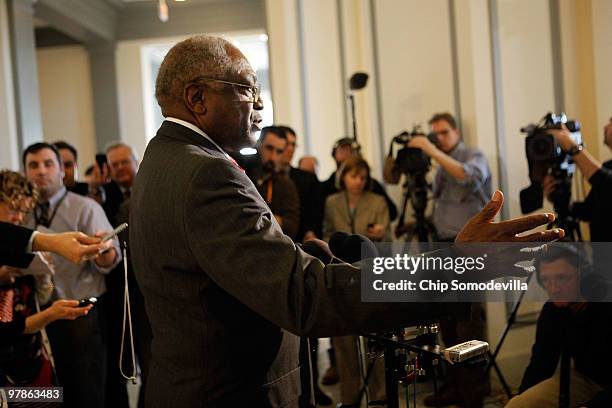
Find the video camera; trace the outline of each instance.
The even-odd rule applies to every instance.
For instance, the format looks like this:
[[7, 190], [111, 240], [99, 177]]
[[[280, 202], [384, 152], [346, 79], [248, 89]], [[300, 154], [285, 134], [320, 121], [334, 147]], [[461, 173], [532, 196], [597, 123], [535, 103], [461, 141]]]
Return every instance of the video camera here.
[[547, 113], [538, 124], [531, 124], [521, 129], [522, 134], [526, 132], [525, 147], [531, 185], [520, 192], [521, 209], [523, 213], [529, 213], [543, 207], [543, 193], [542, 184], [546, 175], [551, 174], [558, 183], [551, 197], [556, 212], [562, 217], [568, 216], [571, 196], [571, 182], [575, 169], [575, 164], [571, 156], [564, 151], [550, 132], [553, 129], [561, 129], [564, 124], [571, 133], [571, 136], [576, 144], [582, 144], [582, 137], [580, 133], [580, 122], [568, 119], [564, 112], [560, 114]]
[[[430, 158], [419, 148], [404, 147], [397, 152], [397, 156], [395, 160], [396, 167], [400, 170], [401, 173], [414, 175], [427, 173], [430, 167]], [[432, 143], [436, 143], [437, 137], [435, 133], [426, 134], [422, 131], [420, 126], [416, 124], [411, 131], [404, 131], [393, 138], [391, 142], [405, 146], [413, 138], [417, 136], [427, 137]]]
[[[395, 232], [397, 237], [406, 235], [408, 241], [412, 241], [413, 237], [417, 237], [419, 242], [428, 242], [435, 234], [435, 227], [425, 216], [425, 211], [427, 207], [429, 184], [425, 178], [430, 169], [431, 163], [430, 157], [419, 148], [405, 147], [415, 137], [426, 137], [433, 143], [438, 142], [436, 133], [425, 134], [417, 124], [411, 131], [405, 131], [393, 137], [390, 148], [389, 157], [393, 156], [393, 145], [398, 144], [402, 146], [394, 161], [394, 166], [401, 174], [405, 174], [405, 182], [403, 188], [402, 211], [399, 218], [397, 227]], [[408, 225], [404, 223], [408, 202], [411, 202], [416, 223]]]

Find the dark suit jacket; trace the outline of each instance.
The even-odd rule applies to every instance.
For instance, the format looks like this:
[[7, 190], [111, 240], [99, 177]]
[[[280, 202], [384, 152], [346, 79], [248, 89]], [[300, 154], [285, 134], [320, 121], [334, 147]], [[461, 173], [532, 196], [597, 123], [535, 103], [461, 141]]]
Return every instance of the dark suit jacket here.
[[124, 196], [118, 184], [114, 181], [110, 181], [110, 182], [104, 185], [103, 187], [105, 195], [105, 200], [102, 206], [108, 219], [110, 223], [114, 226], [118, 225], [117, 218], [124, 200]]
[[26, 254], [25, 251], [33, 232], [33, 230], [3, 222], [0, 222], [0, 265], [6, 265], [21, 268], [25, 268], [29, 265], [33, 258], [33, 254]]
[[266, 200], [268, 185], [272, 181], [272, 200], [268, 204], [272, 213], [282, 218], [282, 229], [285, 234], [295, 240], [299, 239], [297, 236], [300, 220], [300, 206], [298, 194], [295, 184], [289, 178], [284, 175], [276, 174], [270, 179], [265, 180], [262, 184], [257, 186], [259, 193]]
[[[25, 251], [31, 237], [33, 230], [3, 222], [0, 222], [0, 266], [5, 265], [21, 268], [27, 267], [33, 258], [33, 254], [26, 254]], [[0, 322], [0, 346], [3, 347], [11, 344], [21, 336], [25, 327], [25, 320], [22, 318], [17, 318], [10, 322]]]
[[77, 182], [72, 186], [66, 186], [67, 190], [80, 195], [83, 196], [88, 196], [89, 194], [89, 186], [87, 183], [81, 182]]
[[313, 231], [320, 239], [322, 235], [323, 212], [320, 210], [322, 197], [320, 183], [315, 175], [297, 168], [291, 167], [289, 171], [289, 176], [294, 183], [298, 192], [300, 203], [300, 218], [299, 229], [297, 235], [297, 240], [302, 241], [304, 234], [308, 231]]
[[298, 359], [299, 336], [324, 337], [402, 326], [439, 314], [439, 305], [391, 304], [360, 303], [360, 270], [348, 264], [325, 266], [318, 260], [306, 254], [284, 235], [269, 209], [248, 177], [202, 136], [181, 125], [166, 121], [148, 145], [132, 191], [130, 239], [136, 276], [144, 297], [153, 332], [152, 359], [147, 388], [147, 407], [296, 407], [300, 390], [300, 369]]
[[577, 202], [572, 205], [572, 214], [581, 220], [589, 222], [590, 232], [590, 240], [593, 242], [606, 242], [611, 241], [612, 233], [612, 218], [609, 211], [612, 200], [612, 160], [603, 163], [602, 169], [598, 170], [589, 180], [592, 187], [589, 193], [583, 202]]

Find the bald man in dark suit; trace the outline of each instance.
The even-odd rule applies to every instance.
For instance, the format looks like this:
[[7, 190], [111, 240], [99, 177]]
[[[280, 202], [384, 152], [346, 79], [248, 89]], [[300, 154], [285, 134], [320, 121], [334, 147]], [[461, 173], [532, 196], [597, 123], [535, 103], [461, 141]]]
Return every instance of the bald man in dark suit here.
[[[156, 84], [156, 97], [166, 119], [146, 149], [132, 192], [132, 207], [140, 210], [131, 214], [130, 238], [136, 277], [145, 299], [145, 305], [153, 330], [152, 356], [147, 386], [146, 405], [150, 407], [297, 407], [300, 393], [299, 336], [320, 337], [358, 333], [410, 324], [439, 315], [445, 304], [382, 304], [361, 302], [359, 268], [348, 264], [326, 265], [301, 250], [285, 235], [253, 184], [228, 154], [253, 143], [255, 131], [260, 128], [262, 103], [255, 73], [239, 49], [219, 37], [197, 36], [180, 42], [169, 51], [161, 65]], [[465, 226], [461, 240], [516, 240], [516, 223], [494, 224], [492, 220], [503, 202], [499, 192], [481, 215]], [[551, 231], [538, 236], [545, 241], [559, 237], [562, 233]], [[534, 218], [539, 225], [550, 221], [550, 217], [541, 215]]]

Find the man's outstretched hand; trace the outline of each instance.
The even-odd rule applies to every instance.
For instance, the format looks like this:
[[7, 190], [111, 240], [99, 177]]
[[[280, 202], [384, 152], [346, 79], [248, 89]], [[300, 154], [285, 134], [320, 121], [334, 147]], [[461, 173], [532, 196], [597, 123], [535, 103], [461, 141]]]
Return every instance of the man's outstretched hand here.
[[479, 242], [548, 242], [558, 239], [563, 238], [565, 234], [564, 230], [558, 228], [544, 231], [524, 234], [537, 227], [551, 223], [555, 219], [555, 215], [551, 213], [544, 213], [525, 216], [506, 221], [498, 222], [493, 221], [500, 210], [503, 204], [504, 199], [501, 191], [497, 190], [491, 199], [480, 212], [470, 219], [457, 236], [455, 241], [456, 243]]
[[55, 234], [39, 233], [34, 237], [33, 248], [34, 251], [48, 251], [56, 253], [74, 263], [79, 263], [89, 259], [93, 259], [106, 249], [112, 245], [112, 240], [102, 243], [100, 237], [93, 237], [76, 231], [74, 232], [67, 232]]

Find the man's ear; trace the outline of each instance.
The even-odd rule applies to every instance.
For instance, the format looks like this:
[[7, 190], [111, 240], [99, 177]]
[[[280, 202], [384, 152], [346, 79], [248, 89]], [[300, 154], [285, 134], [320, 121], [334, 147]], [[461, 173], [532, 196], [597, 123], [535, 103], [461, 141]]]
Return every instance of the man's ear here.
[[184, 92], [184, 102], [189, 111], [200, 115], [206, 113], [207, 109], [206, 107], [207, 103], [204, 93], [202, 88], [194, 84], [187, 86]]

